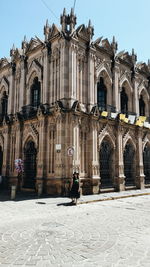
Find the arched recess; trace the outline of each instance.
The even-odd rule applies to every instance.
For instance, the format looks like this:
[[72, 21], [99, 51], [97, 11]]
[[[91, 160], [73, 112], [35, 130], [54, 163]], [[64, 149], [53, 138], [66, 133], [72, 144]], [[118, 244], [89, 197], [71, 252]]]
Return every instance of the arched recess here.
[[37, 75], [34, 79], [30, 89], [30, 103], [32, 107], [37, 108], [40, 104], [41, 87], [41, 83], [39, 81]]
[[133, 90], [128, 81], [126, 80], [124, 80], [120, 85], [120, 111], [125, 114], [129, 114], [128, 113], [133, 111]]
[[37, 149], [35, 143], [32, 139], [28, 139], [24, 146], [24, 172], [23, 187], [27, 188], [31, 188], [34, 189], [35, 187], [35, 181], [37, 170]]
[[142, 116], [147, 116], [148, 118], [149, 114], [149, 110], [148, 105], [149, 101], [149, 97], [148, 93], [144, 87], [143, 89], [139, 91], [139, 115]]
[[5, 87], [3, 86], [0, 91], [0, 121], [2, 121], [5, 116], [6, 115], [7, 115], [8, 100], [8, 95]]
[[102, 141], [100, 147], [99, 156], [100, 174], [101, 184], [101, 188], [110, 188], [114, 186], [114, 182], [115, 166], [115, 150], [113, 144], [108, 136], [105, 136]]
[[135, 184], [136, 168], [136, 157], [135, 148], [133, 144], [129, 139], [125, 146], [123, 155], [124, 167], [125, 182], [125, 186], [134, 186]]
[[145, 184], [150, 184], [150, 143], [147, 143], [144, 148], [143, 155], [143, 164], [144, 170], [145, 180]]
[[[103, 110], [107, 110], [108, 106], [111, 106], [113, 101], [112, 100], [112, 79], [111, 81], [109, 74], [105, 71], [107, 70], [103, 70], [99, 73], [97, 81], [97, 103], [99, 107]], [[101, 102], [101, 106], [100, 104]]]
[[[33, 102], [34, 104], [33, 98], [37, 99], [41, 101], [40, 98], [41, 100], [41, 81], [39, 73], [35, 70], [33, 70], [30, 75], [28, 79], [27, 85], [26, 98], [26, 105], [32, 105]], [[33, 94], [34, 89], [35, 87], [35, 91]]]
[[3, 149], [0, 143], [0, 175], [2, 175], [3, 159]]

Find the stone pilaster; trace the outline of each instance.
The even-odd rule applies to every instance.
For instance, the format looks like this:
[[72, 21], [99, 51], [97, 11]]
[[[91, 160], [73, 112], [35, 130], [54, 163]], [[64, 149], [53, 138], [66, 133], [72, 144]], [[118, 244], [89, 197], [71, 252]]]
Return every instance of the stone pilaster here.
[[118, 191], [124, 191], [125, 189], [125, 181], [124, 170], [123, 153], [123, 127], [120, 125], [118, 125], [117, 134], [117, 144], [116, 149], [117, 147], [116, 152], [116, 173], [115, 182], [115, 186]]
[[94, 119], [91, 123], [89, 136], [88, 143], [88, 149], [89, 167], [89, 177], [91, 177], [92, 193], [99, 193], [100, 184], [100, 180], [99, 163], [99, 157], [98, 152], [99, 154], [98, 147], [98, 138], [97, 123], [97, 119], [95, 122]]
[[48, 60], [49, 60], [48, 56], [48, 52], [46, 47], [43, 51], [44, 62], [43, 66], [44, 64], [43, 75], [43, 102], [44, 104], [49, 102], [49, 64]]
[[137, 81], [138, 78], [136, 74], [135, 75], [132, 82], [133, 84], [133, 110], [139, 117], [139, 104], [138, 89], [138, 79]]
[[20, 85], [20, 89], [19, 87], [20, 92], [19, 97], [20, 95], [19, 104], [19, 110], [21, 110], [22, 106], [24, 106], [26, 103], [25, 90], [26, 80], [25, 76], [26, 78], [26, 65], [25, 60], [23, 57], [20, 64], [21, 64], [21, 74]]
[[73, 128], [73, 146], [74, 150], [73, 161], [73, 171], [75, 171], [79, 173], [80, 173], [80, 133], [79, 133], [80, 131], [79, 126], [80, 128], [79, 122], [80, 124], [79, 120], [79, 116], [77, 116], [73, 115], [73, 122], [72, 120]]
[[87, 74], [88, 84], [88, 108], [90, 112], [92, 107], [96, 102], [97, 104], [97, 84], [95, 82], [95, 51], [94, 49], [90, 49], [89, 51], [88, 58], [88, 70]]
[[11, 149], [10, 144], [10, 138], [11, 128], [10, 126], [5, 124], [3, 130], [4, 143], [3, 152], [3, 163], [2, 174], [5, 178], [5, 180], [7, 179], [6, 183], [7, 182], [8, 184], [8, 179], [10, 172], [10, 153]]
[[137, 136], [138, 140], [137, 147], [136, 164], [137, 171], [136, 172], [136, 181], [135, 179], [136, 186], [137, 188], [142, 189], [145, 187], [144, 180], [145, 175], [144, 174], [143, 158], [143, 154], [142, 137], [142, 129], [138, 128], [140, 129], [137, 129], [138, 133], [137, 131]]
[[73, 103], [76, 99], [76, 90], [77, 84], [76, 77], [77, 61], [76, 57], [77, 53], [77, 49], [76, 44], [72, 43], [70, 43], [69, 48], [69, 84], [68, 101], [68, 107], [71, 107]]
[[47, 140], [46, 135], [47, 132], [46, 127], [46, 118], [40, 113], [38, 114], [39, 126], [39, 142], [38, 151], [38, 155], [37, 172], [36, 183], [37, 187], [39, 183], [43, 183], [44, 174], [46, 173], [46, 152], [47, 148], [46, 141]]
[[8, 114], [13, 114], [14, 102], [14, 94], [15, 78], [15, 67], [12, 65], [10, 69], [10, 85], [9, 90], [8, 105]]
[[112, 104], [115, 108], [116, 106], [116, 108], [117, 113], [120, 109], [119, 100], [118, 102], [119, 98], [118, 100], [119, 92], [119, 66], [117, 62], [116, 61], [113, 69], [113, 82], [112, 86], [113, 86]]

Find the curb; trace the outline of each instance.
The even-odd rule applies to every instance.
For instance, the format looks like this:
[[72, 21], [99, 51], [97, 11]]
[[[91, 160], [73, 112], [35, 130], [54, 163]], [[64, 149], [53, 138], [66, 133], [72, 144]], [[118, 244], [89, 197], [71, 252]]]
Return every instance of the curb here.
[[83, 200], [82, 202], [78, 202], [78, 204], [86, 204], [91, 203], [104, 201], [115, 200], [125, 198], [135, 197], [139, 196], [150, 195], [150, 193], [141, 193], [137, 194], [133, 194], [124, 196], [117, 196], [100, 199], [90, 200], [85, 201]]

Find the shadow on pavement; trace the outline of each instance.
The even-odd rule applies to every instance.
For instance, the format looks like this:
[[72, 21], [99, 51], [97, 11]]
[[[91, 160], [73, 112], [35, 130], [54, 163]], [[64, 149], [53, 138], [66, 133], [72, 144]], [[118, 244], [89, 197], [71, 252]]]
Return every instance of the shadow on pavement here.
[[76, 204], [72, 202], [68, 202], [70, 203], [60, 203], [56, 205], [58, 206], [76, 206]]
[[[37, 200], [36, 204], [47, 204], [42, 200], [45, 199], [54, 199], [61, 198], [57, 196], [51, 196], [43, 193], [40, 197], [38, 197], [37, 192], [33, 192], [19, 191], [16, 193], [16, 198], [13, 200], [11, 200], [11, 194], [10, 190], [0, 190], [0, 202], [8, 201], [12, 201], [16, 202], [21, 201], [30, 200], [34, 199]], [[67, 206], [67, 205], [69, 206], [70, 205], [74, 205], [71, 203], [60, 203], [60, 205], [64, 205], [63, 204]], [[68, 198], [64, 196], [64, 197], [60, 197], [62, 198]], [[39, 200], [42, 199], [41, 201]]]

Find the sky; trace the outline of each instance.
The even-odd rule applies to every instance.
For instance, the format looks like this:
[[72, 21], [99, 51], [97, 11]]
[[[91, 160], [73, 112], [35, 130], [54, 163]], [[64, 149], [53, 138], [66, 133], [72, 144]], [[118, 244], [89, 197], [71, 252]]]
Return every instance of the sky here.
[[90, 18], [94, 29], [94, 35], [93, 39], [96, 39], [101, 36], [111, 41], [114, 35], [118, 43], [118, 52], [124, 50], [131, 53], [133, 47], [134, 48], [138, 61], [147, 62], [150, 57], [150, 17], [149, 13], [150, 9], [150, 0], [98, 0], [23, 0], [0, 0], [0, 9], [1, 13], [0, 18], [0, 58], [10, 56], [10, 50], [14, 42], [15, 47], [21, 48], [21, 43], [25, 34], [28, 41], [36, 36], [44, 40], [43, 29], [47, 18], [50, 24], [54, 23], [60, 26], [60, 15], [63, 11], [64, 6], [69, 14], [71, 9], [75, 4], [75, 13], [77, 17], [77, 27], [81, 24], [87, 25]]

